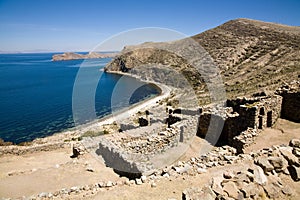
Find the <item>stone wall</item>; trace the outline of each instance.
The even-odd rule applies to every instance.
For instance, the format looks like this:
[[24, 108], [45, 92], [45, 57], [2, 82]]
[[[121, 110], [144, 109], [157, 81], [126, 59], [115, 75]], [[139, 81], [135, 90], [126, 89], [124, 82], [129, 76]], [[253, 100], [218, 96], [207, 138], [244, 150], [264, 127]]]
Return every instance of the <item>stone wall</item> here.
[[[99, 146], [96, 152], [97, 155], [101, 155], [108, 167], [113, 168], [115, 172], [122, 176], [125, 176], [129, 178], [137, 178], [143, 175], [147, 175], [157, 168], [160, 162], [156, 161], [156, 158], [161, 158], [163, 162], [161, 163], [167, 162], [167, 158], [171, 156], [176, 160], [183, 154], [179, 150], [184, 145], [188, 145], [192, 137], [196, 133], [190, 128], [196, 126], [197, 120], [189, 119], [191, 120], [183, 120], [172, 125], [168, 128], [162, 128], [166, 126], [165, 124], [163, 127], [155, 128], [152, 131], [144, 129], [145, 127], [138, 128], [132, 132], [125, 131], [121, 133], [116, 133], [113, 135], [108, 135], [100, 136], [97, 140]], [[140, 135], [136, 134], [144, 131], [144, 133]], [[190, 116], [184, 115], [185, 119]], [[179, 155], [174, 157], [175, 153]], [[172, 153], [173, 147], [175, 152]], [[177, 146], [179, 152], [176, 151]]]
[[286, 83], [276, 90], [276, 94], [277, 94], [283, 97], [282, 104], [281, 117], [285, 119], [293, 121], [299, 123], [300, 121], [300, 80], [294, 80], [288, 84]]
[[102, 137], [99, 143], [99, 147], [96, 151], [97, 154], [102, 156], [107, 166], [113, 168], [115, 172], [122, 176], [125, 176], [129, 178], [135, 178], [140, 177], [143, 172], [151, 169], [151, 164], [147, 163], [147, 157], [142, 155], [143, 154], [137, 154], [125, 152], [123, 151], [110, 141]]
[[298, 92], [294, 92], [296, 93], [283, 93], [281, 94], [283, 98], [281, 115], [282, 117], [282, 118], [299, 123], [300, 121], [300, 93]]
[[259, 129], [248, 128], [248, 129], [242, 132], [238, 135], [233, 138], [232, 142], [232, 146], [235, 148], [236, 148], [238, 154], [244, 153], [244, 148], [245, 148], [252, 144], [259, 133]]
[[249, 128], [256, 129], [261, 129], [273, 126], [277, 119], [280, 117], [282, 97], [277, 95], [269, 96], [257, 97], [248, 99], [244, 98], [240, 98], [233, 100], [227, 100], [227, 106], [233, 106], [226, 109], [222, 108], [217, 112], [212, 112], [213, 109], [203, 112], [200, 116], [199, 120], [197, 136], [204, 138], [209, 142], [213, 144], [217, 141], [217, 145], [222, 145], [226, 144], [233, 145], [233, 138]]
[[201, 114], [199, 118], [199, 123], [198, 127], [197, 136], [202, 137], [200, 138], [205, 138], [209, 143], [214, 144], [217, 142], [221, 135], [225, 136], [226, 138], [225, 134], [220, 134], [223, 129], [224, 124], [226, 120], [226, 118], [223, 118], [219, 115], [205, 112]]

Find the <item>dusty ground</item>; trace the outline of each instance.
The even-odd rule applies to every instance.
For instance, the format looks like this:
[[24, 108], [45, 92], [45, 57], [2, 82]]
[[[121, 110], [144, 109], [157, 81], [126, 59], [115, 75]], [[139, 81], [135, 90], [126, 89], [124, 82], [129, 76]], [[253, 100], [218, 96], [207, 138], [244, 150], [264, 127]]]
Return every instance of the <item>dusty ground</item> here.
[[[70, 158], [71, 152], [71, 146], [64, 148], [58, 149], [46, 152], [38, 152], [26, 154], [21, 156], [13, 155], [0, 156], [0, 197], [9, 197], [13, 198], [25, 196], [36, 195], [42, 192], [54, 192], [66, 188], [70, 188], [73, 186], [82, 186], [90, 184], [94, 184], [101, 181], [116, 181], [120, 178], [109, 168], [105, 167], [103, 161], [96, 159], [90, 154], [85, 154], [77, 159]], [[246, 162], [245, 165], [230, 165], [230, 167], [218, 167], [209, 169], [207, 173], [202, 174], [195, 176], [181, 176], [162, 179], [157, 182], [157, 187], [152, 188], [150, 184], [134, 185], [128, 186], [126, 185], [118, 186], [108, 189], [102, 189], [94, 194], [89, 193], [70, 196], [70, 199], [142, 199], [168, 199], [170, 198], [181, 199], [181, 194], [184, 189], [193, 186], [201, 186], [208, 183], [213, 176], [219, 176], [224, 170], [232, 170], [243, 169], [249, 165]], [[277, 144], [287, 144], [291, 138], [299, 138], [300, 128], [300, 124], [287, 121], [288, 120], [279, 119], [276, 125], [273, 129], [265, 129], [260, 135], [254, 144], [246, 150], [251, 151]], [[199, 146], [208, 145], [203, 139], [196, 138], [187, 151], [180, 159], [185, 160], [192, 156], [199, 155]], [[295, 200], [300, 197], [300, 184], [292, 181], [289, 177], [282, 177], [296, 192]], [[94, 172], [87, 172], [87, 167], [94, 169]]]
[[283, 119], [278, 119], [274, 127], [272, 128], [267, 128], [262, 131], [259, 135], [258, 137], [252, 145], [245, 149], [246, 154], [247, 153], [265, 148], [271, 147], [272, 145], [287, 144], [289, 143], [290, 139], [295, 138], [300, 138], [300, 123], [296, 123]]
[[[78, 159], [74, 159], [70, 158], [71, 152], [71, 147], [47, 152], [38, 152], [21, 156], [12, 155], [2, 156], [0, 159], [0, 197], [10, 197], [14, 198], [24, 196], [29, 196], [34, 194], [38, 194], [42, 192], [54, 192], [63, 188], [67, 188], [89, 184], [93, 184], [100, 180], [113, 181], [118, 179], [118, 177], [110, 168], [106, 168], [104, 164], [98, 161], [89, 154], [84, 155]], [[88, 166], [96, 171], [94, 172], [88, 172], [86, 169]]]

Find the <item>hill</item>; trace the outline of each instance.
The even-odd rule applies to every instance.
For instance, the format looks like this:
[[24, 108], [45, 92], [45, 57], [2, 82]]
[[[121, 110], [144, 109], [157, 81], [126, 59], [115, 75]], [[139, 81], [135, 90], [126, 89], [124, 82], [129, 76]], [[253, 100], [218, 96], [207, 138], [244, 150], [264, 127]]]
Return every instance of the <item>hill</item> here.
[[[283, 83], [293, 79], [297, 79], [300, 75], [300, 27], [296, 27], [277, 24], [247, 19], [235, 19], [227, 22], [217, 27], [191, 37], [187, 39], [192, 39], [202, 46], [209, 54], [220, 70], [221, 75], [226, 88], [228, 98], [232, 98], [252, 94], [256, 92], [273, 90]], [[123, 71], [125, 66], [126, 71], [138, 66], [153, 63], [168, 65], [181, 72], [189, 81], [193, 86], [200, 98], [200, 104], [206, 104], [210, 102], [205, 87], [205, 82], [182, 57], [163, 50], [162, 49], [172, 46], [176, 47], [176, 51], [183, 51], [180, 48], [186, 39], [183, 40], [163, 43], [145, 43], [140, 45], [125, 47], [119, 56], [106, 66], [106, 71]]]

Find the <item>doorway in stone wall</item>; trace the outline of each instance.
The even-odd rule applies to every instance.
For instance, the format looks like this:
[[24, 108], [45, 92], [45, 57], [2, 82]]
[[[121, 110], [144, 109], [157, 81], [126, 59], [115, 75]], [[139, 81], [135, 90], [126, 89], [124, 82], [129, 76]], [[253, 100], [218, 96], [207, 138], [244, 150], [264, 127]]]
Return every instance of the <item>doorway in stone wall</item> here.
[[259, 120], [258, 129], [262, 129], [263, 123], [263, 117], [261, 116], [259, 116]]
[[271, 127], [272, 125], [272, 111], [268, 111], [270, 112], [267, 112], [267, 127]]
[[261, 115], [265, 115], [265, 112], [264, 107], [261, 107], [259, 113]]

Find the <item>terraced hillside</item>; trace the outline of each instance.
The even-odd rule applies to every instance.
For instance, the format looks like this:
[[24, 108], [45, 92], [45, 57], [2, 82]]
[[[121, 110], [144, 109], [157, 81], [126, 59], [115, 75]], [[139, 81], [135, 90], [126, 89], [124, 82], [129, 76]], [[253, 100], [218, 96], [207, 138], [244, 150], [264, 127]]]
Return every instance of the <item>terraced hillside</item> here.
[[[218, 66], [225, 85], [228, 98], [247, 95], [262, 91], [273, 90], [286, 81], [299, 78], [300, 76], [300, 27], [295, 27], [270, 23], [247, 19], [235, 19], [227, 22], [217, 27], [191, 37], [207, 51]], [[107, 71], [114, 71], [119, 70], [126, 71], [136, 66], [145, 65], [149, 63], [157, 63], [171, 66], [182, 73], [192, 84], [200, 98], [200, 104], [204, 104], [209, 103], [204, 81], [183, 58], [166, 51], [161, 50], [161, 48], [156, 49], [152, 47], [172, 46], [176, 46], [176, 51], [181, 51], [180, 48], [183, 40], [166, 43], [147, 43], [137, 46], [125, 47], [120, 56], [116, 57], [106, 68]]]

